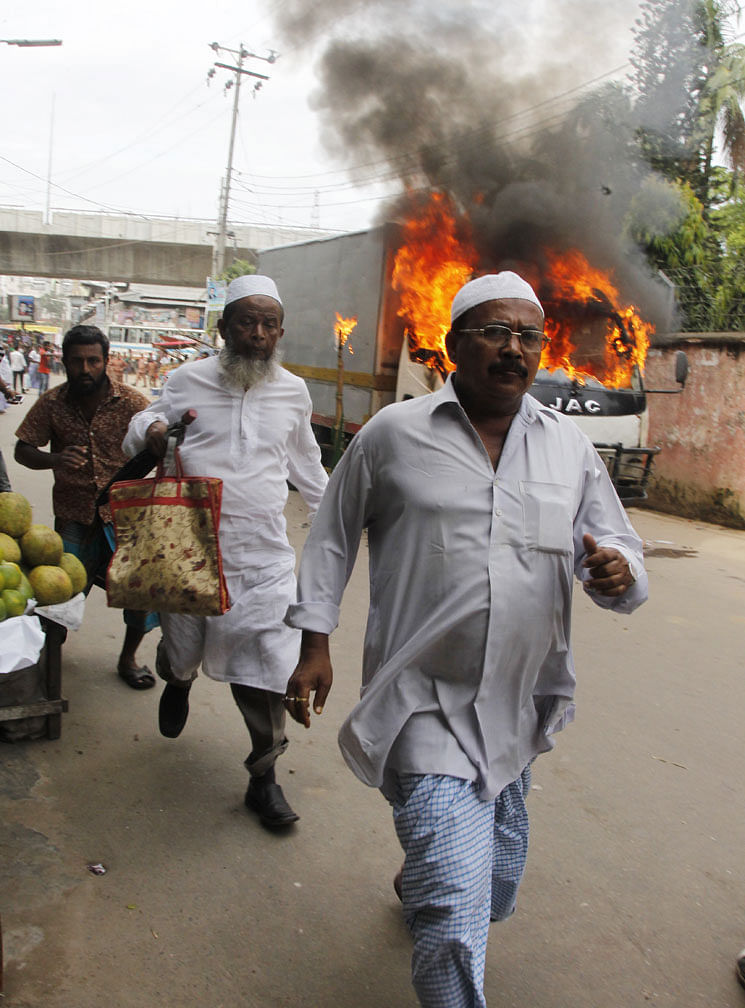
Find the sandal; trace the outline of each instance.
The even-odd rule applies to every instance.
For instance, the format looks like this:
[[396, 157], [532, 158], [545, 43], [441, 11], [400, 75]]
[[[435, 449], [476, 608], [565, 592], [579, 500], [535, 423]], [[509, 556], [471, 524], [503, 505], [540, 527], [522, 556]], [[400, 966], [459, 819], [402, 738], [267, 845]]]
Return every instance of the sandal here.
[[155, 686], [155, 677], [146, 665], [139, 667], [129, 667], [125, 669], [118, 668], [118, 674], [131, 688], [139, 690], [149, 689]]

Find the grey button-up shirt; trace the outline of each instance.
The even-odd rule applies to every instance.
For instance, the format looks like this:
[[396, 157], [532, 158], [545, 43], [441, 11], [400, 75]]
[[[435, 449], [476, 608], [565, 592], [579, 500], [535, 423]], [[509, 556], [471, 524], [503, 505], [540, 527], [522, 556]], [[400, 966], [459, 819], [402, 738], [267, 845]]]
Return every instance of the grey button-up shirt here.
[[370, 561], [370, 608], [365, 639], [361, 698], [341, 728], [339, 740], [344, 758], [358, 777], [371, 786], [384, 787], [386, 769], [447, 773], [477, 780], [482, 798], [496, 796], [536, 754], [552, 747], [550, 735], [567, 717], [576, 684], [569, 637], [573, 575], [585, 580], [583, 534], [590, 532], [601, 546], [617, 547], [629, 561], [636, 582], [619, 598], [592, 595], [598, 605], [628, 614], [648, 597], [641, 542], [630, 525], [603, 464], [586, 436], [570, 421], [526, 395], [508, 433], [496, 471], [459, 402], [450, 378], [439, 392], [382, 409], [356, 436], [333, 474], [306, 543], [298, 577], [298, 602], [290, 607], [285, 620], [293, 626], [330, 634], [337, 624], [342, 593], [354, 563], [363, 527], [368, 529]]

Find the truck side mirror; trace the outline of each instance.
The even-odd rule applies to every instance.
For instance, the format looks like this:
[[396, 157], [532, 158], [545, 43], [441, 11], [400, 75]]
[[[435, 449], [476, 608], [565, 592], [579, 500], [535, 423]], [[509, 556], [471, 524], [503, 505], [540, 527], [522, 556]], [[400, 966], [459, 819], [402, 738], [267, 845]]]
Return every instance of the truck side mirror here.
[[688, 359], [686, 353], [679, 349], [676, 354], [675, 365], [675, 379], [677, 383], [684, 387], [688, 374]]

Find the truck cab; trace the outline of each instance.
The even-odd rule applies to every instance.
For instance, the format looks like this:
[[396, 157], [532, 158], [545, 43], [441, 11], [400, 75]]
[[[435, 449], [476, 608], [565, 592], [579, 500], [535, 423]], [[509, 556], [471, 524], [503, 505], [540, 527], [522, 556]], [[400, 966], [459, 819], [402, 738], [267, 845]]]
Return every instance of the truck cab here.
[[646, 394], [638, 367], [634, 366], [627, 386], [607, 387], [594, 377], [587, 375], [581, 380], [570, 378], [564, 370], [540, 368], [530, 392], [533, 396], [546, 406], [570, 417], [591, 440], [606, 466], [621, 500], [627, 502], [644, 499], [653, 460], [659, 448], [647, 446], [648, 420]]
[[[285, 367], [306, 380], [313, 404], [312, 423], [327, 465], [332, 468], [350, 437], [380, 408], [391, 402], [427, 394], [439, 388], [452, 366], [438, 340], [424, 340], [410, 311], [404, 305], [396, 275], [396, 258], [403, 241], [399, 225], [387, 224], [363, 231], [261, 251], [258, 270], [274, 278], [282, 292], [286, 315], [283, 343]], [[584, 430], [604, 460], [620, 498], [627, 502], [643, 499], [657, 447], [648, 446], [647, 397], [642, 372], [650, 328], [630, 309], [616, 307], [602, 291], [593, 287], [579, 295], [557, 294], [554, 288], [538, 292], [545, 310], [546, 332], [551, 338], [531, 392], [540, 402], [568, 416]], [[336, 320], [355, 323], [344, 347], [335, 337]], [[424, 298], [424, 315], [433, 315], [429, 296]], [[447, 318], [449, 303], [436, 314]]]

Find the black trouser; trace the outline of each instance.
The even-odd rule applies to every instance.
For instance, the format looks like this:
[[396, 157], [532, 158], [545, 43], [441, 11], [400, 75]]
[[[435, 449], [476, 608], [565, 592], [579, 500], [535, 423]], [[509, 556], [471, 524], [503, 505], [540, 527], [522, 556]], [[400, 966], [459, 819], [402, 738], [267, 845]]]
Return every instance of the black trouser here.
[[[252, 750], [243, 763], [253, 778], [261, 776], [274, 766], [276, 759], [287, 749], [288, 741], [285, 733], [286, 711], [284, 705], [284, 695], [265, 689], [237, 683], [230, 683], [232, 695], [243, 717], [251, 738]], [[187, 668], [181, 669], [174, 673], [164, 639], [159, 641], [156, 658], [156, 670], [160, 678], [166, 682], [184, 686], [195, 681], [201, 660], [199, 644], [199, 626], [202, 621], [199, 617], [181, 617], [182, 627], [192, 629], [192, 660]], [[163, 615], [164, 624], [163, 629], [167, 631], [168, 623]]]
[[278, 757], [286, 750], [288, 743], [285, 733], [286, 712], [283, 695], [260, 688], [234, 683], [230, 683], [231, 691], [234, 699], [243, 716], [252, 741], [252, 751], [243, 763], [252, 776], [259, 777], [272, 767]]

